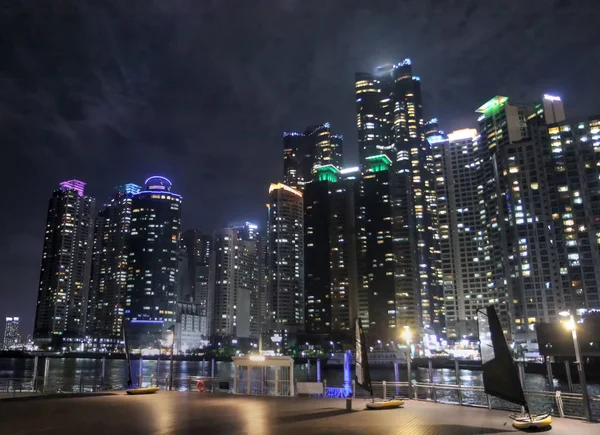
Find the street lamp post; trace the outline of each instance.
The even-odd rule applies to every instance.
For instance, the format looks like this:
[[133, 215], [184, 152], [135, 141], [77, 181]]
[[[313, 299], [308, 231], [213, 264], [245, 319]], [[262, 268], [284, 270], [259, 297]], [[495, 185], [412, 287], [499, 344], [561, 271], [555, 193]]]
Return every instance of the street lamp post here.
[[404, 330], [402, 333], [402, 338], [406, 341], [407, 347], [407, 372], [408, 392], [408, 396], [412, 398], [412, 388], [411, 365], [411, 350], [410, 346], [412, 335], [411, 331], [409, 326], [404, 326]]
[[582, 392], [583, 405], [585, 417], [587, 421], [591, 421], [591, 413], [588, 390], [583, 361], [581, 355], [580, 345], [577, 336], [577, 325], [573, 316], [570, 312], [566, 311], [558, 314], [564, 317], [569, 317], [569, 320], [564, 324], [570, 331], [571, 329], [574, 346], [576, 363]]
[[172, 334], [171, 351], [170, 360], [169, 387], [169, 391], [173, 390], [172, 389], [173, 383], [173, 362], [174, 354], [175, 332], [175, 325], [170, 326], [168, 329]]

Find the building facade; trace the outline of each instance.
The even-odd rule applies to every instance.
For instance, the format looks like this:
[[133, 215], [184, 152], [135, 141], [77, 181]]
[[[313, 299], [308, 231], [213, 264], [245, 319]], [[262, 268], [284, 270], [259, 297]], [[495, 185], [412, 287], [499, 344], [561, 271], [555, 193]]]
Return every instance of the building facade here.
[[5, 324], [3, 344], [2, 349], [7, 350], [14, 346], [17, 346], [21, 341], [19, 330], [19, 317], [5, 317]]
[[428, 139], [432, 146], [436, 171], [437, 210], [440, 240], [441, 264], [443, 282], [447, 337], [451, 340], [474, 339], [478, 336], [477, 319], [477, 310], [487, 306], [498, 298], [491, 277], [491, 272], [494, 268], [489, 239], [488, 218], [486, 214], [486, 198], [484, 194], [484, 186], [487, 178], [478, 134], [476, 129], [465, 129], [449, 133], [448, 137], [432, 136]]
[[304, 222], [303, 195], [301, 191], [292, 188], [284, 184], [278, 183], [270, 185], [269, 192], [267, 236], [267, 264], [268, 286], [269, 316], [269, 327], [272, 343], [281, 345], [290, 342], [296, 334], [304, 331], [305, 317], [304, 251]]
[[114, 348], [123, 340], [122, 323], [125, 306], [125, 300], [127, 281], [127, 248], [130, 231], [132, 210], [132, 197], [141, 190], [140, 186], [131, 183], [119, 187], [117, 192], [98, 214], [95, 221], [92, 259], [91, 264], [90, 285], [88, 309], [88, 318], [86, 324], [87, 334], [91, 336], [96, 347], [105, 348]]
[[333, 165], [328, 165], [317, 168], [317, 179], [304, 187], [304, 232], [305, 254], [306, 333], [322, 335], [328, 342], [330, 337], [338, 341], [342, 339], [350, 341], [351, 332], [358, 313], [358, 273], [356, 217], [357, 213], [358, 181], [354, 176], [349, 178]]
[[245, 226], [227, 228], [215, 234], [213, 254], [215, 265], [210, 281], [214, 289], [214, 341], [225, 342], [250, 342], [258, 339], [259, 329], [259, 292], [260, 254], [258, 236], [255, 225], [249, 224]]
[[182, 234], [182, 247], [179, 267], [178, 294], [179, 301], [198, 305], [193, 311], [199, 316], [200, 334], [204, 340], [210, 340], [213, 315], [214, 296], [210, 291], [211, 254], [213, 250], [213, 235], [203, 234], [197, 230], [188, 230]]
[[133, 348], [150, 347], [158, 347], [161, 341], [167, 338], [167, 329], [175, 323], [177, 297], [176, 280], [177, 276], [181, 226], [181, 196], [172, 192], [172, 183], [164, 177], [156, 176], [147, 179], [143, 190], [133, 196], [131, 227], [129, 242], [127, 268], [127, 289], [125, 314], [127, 335]]
[[[398, 294], [417, 302], [416, 311], [408, 310], [396, 326], [414, 326], [418, 332], [425, 331], [439, 335], [445, 333], [438, 228], [437, 222], [433, 157], [429, 144], [425, 139], [425, 133], [421, 95], [420, 78], [412, 74], [412, 63], [409, 58], [399, 63], [381, 66], [373, 74], [361, 73], [356, 74], [357, 125], [359, 141], [359, 157], [364, 172], [371, 166], [369, 159], [383, 155], [389, 159], [394, 175], [391, 186], [394, 248], [393, 261], [397, 263], [396, 285]], [[429, 125], [427, 131], [431, 133], [437, 129], [437, 125]], [[417, 316], [409, 319], [409, 314]]]
[[284, 151], [284, 184], [295, 189], [302, 190], [304, 185], [314, 179], [318, 166], [333, 165], [340, 169], [343, 163], [343, 139], [341, 135], [332, 133], [330, 122], [309, 127], [302, 133], [294, 132], [285, 132], [283, 137]]
[[556, 295], [562, 303], [553, 310], [552, 314], [561, 309], [600, 309], [600, 259], [599, 255], [600, 233], [600, 115], [580, 119], [568, 119], [550, 124], [546, 126], [550, 143], [551, 164], [549, 173], [550, 201], [555, 244], [559, 257], [559, 277], [562, 294]]
[[60, 345], [64, 338], [75, 340], [84, 336], [92, 237], [94, 199], [84, 194], [85, 183], [78, 180], [71, 180], [60, 183], [59, 189], [55, 190], [49, 201], [46, 224], [36, 311], [34, 338], [36, 344], [47, 346]]

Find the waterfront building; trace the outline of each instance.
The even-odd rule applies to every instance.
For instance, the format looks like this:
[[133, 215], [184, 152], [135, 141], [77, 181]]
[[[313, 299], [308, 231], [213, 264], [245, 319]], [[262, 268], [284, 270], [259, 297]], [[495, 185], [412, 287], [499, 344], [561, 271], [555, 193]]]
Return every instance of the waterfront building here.
[[302, 190], [305, 184], [314, 180], [318, 166], [333, 165], [339, 168], [343, 162], [343, 136], [331, 132], [331, 124], [327, 122], [323, 124], [309, 127], [303, 133], [293, 132], [285, 132], [283, 137], [284, 151], [283, 164], [284, 168], [284, 184], [295, 189]]
[[260, 255], [258, 237], [256, 225], [248, 224], [241, 227], [233, 227], [222, 230], [215, 234], [213, 253], [215, 265], [210, 280], [211, 290], [214, 294], [214, 311], [213, 342], [243, 343], [258, 339], [259, 327], [259, 271]]
[[395, 279], [399, 297], [416, 303], [416, 307], [407, 308], [394, 327], [415, 327], [415, 333], [425, 332], [440, 335], [445, 332], [443, 308], [438, 227], [437, 222], [433, 158], [429, 144], [425, 139], [425, 131], [431, 135], [437, 128], [437, 121], [424, 128], [420, 78], [412, 74], [412, 60], [406, 59], [400, 63], [380, 66], [374, 73], [357, 73], [355, 86], [357, 109], [357, 125], [359, 140], [359, 158], [364, 172], [369, 170], [372, 164], [369, 160], [384, 155], [389, 159], [389, 166], [395, 174], [387, 183], [394, 183], [390, 188], [392, 205], [389, 218], [393, 220], [393, 261], [398, 269]]
[[331, 338], [350, 342], [354, 321], [358, 314], [358, 274], [356, 217], [358, 209], [358, 190], [359, 180], [354, 176], [347, 175], [354, 172], [342, 171], [332, 165], [317, 167], [317, 178], [304, 186], [304, 219], [306, 319], [306, 332], [313, 335], [321, 335], [327, 343]]
[[84, 336], [90, 263], [93, 222], [92, 214], [94, 205], [94, 199], [84, 194], [85, 183], [78, 180], [70, 180], [61, 183], [49, 200], [41, 265], [34, 331], [34, 340], [39, 346], [53, 347], [62, 346], [63, 339], [78, 340]]
[[304, 332], [305, 316], [304, 254], [304, 221], [303, 198], [302, 192], [281, 183], [270, 184], [269, 191], [267, 237], [267, 263], [269, 314], [269, 327], [272, 344], [285, 346], [291, 342], [298, 333]]
[[3, 344], [2, 349], [7, 350], [16, 345], [20, 344], [21, 340], [19, 332], [19, 317], [5, 317], [5, 324]]
[[133, 196], [132, 206], [131, 230], [129, 240], [127, 268], [127, 290], [125, 315], [128, 338], [134, 348], [148, 347], [157, 348], [161, 342], [168, 339], [169, 329], [176, 321], [176, 306], [177, 298], [176, 283], [180, 241], [182, 196], [172, 192], [172, 184], [166, 177], [154, 176], [145, 181], [143, 190]]
[[478, 337], [477, 310], [485, 307], [498, 298], [491, 277], [494, 265], [490, 250], [488, 220], [484, 187], [488, 175], [484, 163], [480, 139], [476, 129], [464, 129], [449, 133], [447, 137], [431, 135], [428, 140], [431, 144], [434, 158], [438, 222], [440, 239], [441, 264], [447, 334], [450, 340], [459, 340]]
[[[560, 310], [569, 309], [573, 312], [579, 309], [600, 309], [600, 255], [599, 251], [600, 241], [600, 116], [592, 116], [584, 118], [560, 120], [561, 110], [554, 110], [559, 116], [545, 118], [557, 121], [546, 126], [551, 156], [548, 183], [550, 190], [550, 200], [552, 224], [554, 231], [555, 248], [559, 256], [559, 267], [558, 271], [561, 291], [549, 296], [553, 296], [562, 302], [562, 306], [547, 306], [552, 310], [553, 320]], [[546, 96], [543, 102], [547, 102], [550, 96]], [[544, 114], [549, 111], [544, 106]]]
[[92, 337], [94, 348], [114, 348], [123, 340], [122, 323], [125, 306], [125, 298], [127, 282], [127, 265], [128, 257], [127, 248], [132, 216], [132, 197], [142, 189], [138, 185], [130, 183], [117, 188], [117, 191], [107, 204], [105, 204], [98, 214], [95, 221], [91, 266], [88, 316], [86, 324], [87, 334]]
[[209, 283], [211, 262], [211, 255], [213, 244], [213, 235], [204, 234], [197, 230], [188, 230], [182, 234], [182, 245], [179, 268], [178, 291], [178, 298], [180, 302], [189, 302], [197, 305], [197, 315], [200, 316], [200, 328], [201, 334], [204, 340], [209, 340], [212, 333], [211, 330], [213, 310], [213, 295], [209, 292], [210, 287]]

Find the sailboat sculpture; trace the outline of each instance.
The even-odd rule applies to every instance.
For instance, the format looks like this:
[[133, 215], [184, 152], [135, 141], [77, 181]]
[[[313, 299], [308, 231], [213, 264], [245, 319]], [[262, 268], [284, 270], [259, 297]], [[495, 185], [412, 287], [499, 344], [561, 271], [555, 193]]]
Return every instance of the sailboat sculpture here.
[[130, 356], [129, 343], [127, 339], [126, 330], [126, 321], [127, 320], [123, 319], [123, 331], [124, 347], [127, 364], [128, 374], [127, 388], [126, 393], [130, 395], [151, 394], [157, 392], [160, 388], [151, 386], [145, 388], [141, 387], [141, 385], [137, 388], [132, 388], [133, 384], [132, 378], [131, 361]]
[[537, 428], [549, 426], [552, 422], [551, 413], [535, 415], [530, 413], [529, 408], [518, 373], [517, 368], [513, 360], [511, 352], [508, 346], [497, 314], [493, 305], [478, 311], [478, 321], [480, 348], [483, 367], [483, 380], [485, 392], [490, 395], [521, 406], [524, 412], [508, 415], [513, 421], [513, 427], [520, 429]]
[[368, 352], [366, 344], [364, 331], [360, 318], [357, 318], [355, 328], [355, 343], [356, 349], [355, 380], [356, 384], [363, 388], [371, 394], [371, 402], [367, 402], [366, 405], [367, 409], [392, 409], [401, 407], [404, 405], [404, 401], [399, 399], [393, 399], [387, 400], [379, 399], [375, 399], [372, 386], [368, 358]]

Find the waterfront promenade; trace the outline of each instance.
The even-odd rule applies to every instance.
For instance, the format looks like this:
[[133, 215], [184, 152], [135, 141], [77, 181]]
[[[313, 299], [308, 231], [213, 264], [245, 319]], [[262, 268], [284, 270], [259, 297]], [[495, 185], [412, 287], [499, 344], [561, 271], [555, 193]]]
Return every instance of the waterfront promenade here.
[[[404, 409], [372, 411], [364, 410], [365, 400], [353, 400], [353, 412], [346, 412], [344, 400], [324, 399], [231, 396], [233, 395], [169, 392], [162, 391], [157, 394], [144, 396], [128, 396], [121, 392], [103, 396], [72, 398], [38, 398], [30, 400], [0, 401], [0, 434], [5, 435], [51, 434], [122, 435], [212, 434], [303, 435], [311, 434], [346, 435], [459, 435], [516, 433], [507, 412], [412, 401], [407, 401]], [[576, 420], [555, 418], [551, 433], [558, 435], [588, 435], [600, 433], [600, 425]]]

